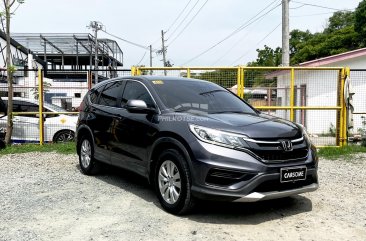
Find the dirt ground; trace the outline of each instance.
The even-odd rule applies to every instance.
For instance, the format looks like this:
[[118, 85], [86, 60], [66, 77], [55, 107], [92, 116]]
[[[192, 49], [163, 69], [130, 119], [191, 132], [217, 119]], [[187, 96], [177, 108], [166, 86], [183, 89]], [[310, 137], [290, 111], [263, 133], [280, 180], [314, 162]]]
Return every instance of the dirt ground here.
[[366, 154], [358, 155], [349, 160], [320, 160], [320, 188], [315, 192], [283, 199], [254, 203], [219, 203], [205, 202], [198, 205], [191, 215], [180, 217], [169, 214], [162, 210], [154, 193], [147, 182], [134, 174], [111, 167], [101, 175], [94, 177], [84, 176], [80, 172], [76, 155], [64, 155], [53, 153], [29, 153], [0, 156], [0, 240], [334, 240], [366, 240]]

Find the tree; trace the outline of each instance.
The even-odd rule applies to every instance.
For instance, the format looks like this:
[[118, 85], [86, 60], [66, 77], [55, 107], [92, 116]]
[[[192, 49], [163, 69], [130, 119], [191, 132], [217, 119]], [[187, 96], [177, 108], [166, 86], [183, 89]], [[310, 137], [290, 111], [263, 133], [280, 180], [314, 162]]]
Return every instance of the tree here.
[[264, 48], [265, 49], [258, 49], [256, 50], [258, 54], [257, 57], [256, 61], [249, 63], [248, 62], [248, 66], [278, 66], [281, 64], [282, 54], [282, 50], [279, 46], [275, 49], [273, 49], [265, 45]]
[[295, 29], [290, 32], [290, 39], [289, 43], [290, 47], [290, 57], [293, 57], [299, 50], [305, 42], [312, 38], [313, 35], [311, 34], [309, 30], [305, 31], [297, 30], [299, 29]]
[[[309, 30], [303, 31], [296, 29], [291, 31], [290, 36], [290, 60], [291, 65], [296, 65], [300, 63], [349, 51], [361, 48], [366, 46], [366, 0], [363, 0], [357, 8], [355, 12], [347, 11], [339, 11], [334, 13], [328, 20], [327, 27], [322, 32], [312, 33]], [[263, 49], [257, 50], [258, 54], [257, 60], [247, 64], [250, 66], [278, 66], [280, 59], [280, 48], [273, 50], [267, 46]]]
[[359, 34], [360, 38], [359, 38], [363, 45], [364, 47], [366, 44], [366, 0], [361, 1], [355, 11], [355, 23], [354, 27], [355, 31]]
[[337, 11], [339, 12], [335, 12], [329, 19], [327, 28], [325, 28], [324, 33], [331, 33], [344, 28], [351, 26], [353, 26], [355, 22], [355, 14], [354, 12], [346, 11], [348, 12], [342, 11]]
[[7, 73], [8, 93], [8, 97], [7, 116], [8, 114], [7, 123], [6, 134], [5, 138], [5, 142], [8, 146], [11, 142], [11, 139], [13, 127], [12, 117], [13, 103], [13, 74], [16, 68], [12, 65], [11, 54], [10, 31], [10, 23], [11, 17], [14, 13], [15, 12], [11, 10], [16, 2], [20, 4], [24, 3], [24, 0], [3, 0], [3, 7], [4, 11], [0, 14], [3, 16], [5, 15], [6, 25], [6, 63]]

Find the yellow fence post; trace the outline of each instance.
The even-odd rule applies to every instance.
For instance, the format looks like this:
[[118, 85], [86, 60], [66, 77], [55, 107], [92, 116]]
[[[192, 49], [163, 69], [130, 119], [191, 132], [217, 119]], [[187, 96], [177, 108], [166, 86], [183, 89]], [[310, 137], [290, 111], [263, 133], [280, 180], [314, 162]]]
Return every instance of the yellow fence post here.
[[241, 86], [241, 72], [240, 67], [238, 67], [237, 72], [237, 95], [242, 98], [241, 89], [242, 89]]
[[241, 86], [242, 84], [241, 93], [241, 98], [244, 98], [245, 82], [245, 72], [244, 68], [241, 68]]
[[293, 121], [294, 121], [294, 102], [295, 88], [294, 90], [295, 82], [295, 72], [294, 68], [291, 68], [290, 91], [290, 120]]
[[39, 144], [42, 145], [43, 145], [44, 141], [44, 127], [43, 108], [43, 73], [42, 69], [39, 69], [38, 72], [38, 91], [39, 109]]
[[141, 75], [141, 71], [140, 67], [132, 66], [131, 69], [131, 75], [133, 76], [137, 76]]
[[191, 78], [191, 73], [190, 68], [187, 68], [187, 78]]
[[133, 66], [131, 68], [131, 75], [134, 76], [136, 75], [136, 68], [137, 67]]
[[341, 111], [340, 118], [340, 140], [339, 142], [341, 147], [345, 146], [347, 143], [347, 110], [345, 100], [344, 89], [345, 91], [345, 81], [348, 75], [349, 78], [349, 72], [350, 74], [349, 68], [343, 68], [341, 71], [341, 81], [340, 100]]

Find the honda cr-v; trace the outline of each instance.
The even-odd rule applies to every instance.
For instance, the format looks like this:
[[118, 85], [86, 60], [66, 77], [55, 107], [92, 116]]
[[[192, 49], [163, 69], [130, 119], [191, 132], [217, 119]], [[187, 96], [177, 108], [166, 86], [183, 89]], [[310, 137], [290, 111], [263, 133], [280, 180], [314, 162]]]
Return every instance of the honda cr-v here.
[[77, 129], [77, 151], [79, 158], [81, 171], [88, 175], [97, 173], [101, 162], [133, 171], [148, 179], [155, 187], [157, 196], [163, 208], [171, 213], [182, 214], [188, 211], [196, 199], [204, 199], [237, 202], [252, 202], [283, 197], [316, 190], [318, 186], [317, 170], [318, 162], [315, 148], [310, 141], [303, 127], [295, 123], [273, 116], [262, 113], [229, 91], [216, 84], [201, 80], [173, 77], [137, 76], [120, 78], [104, 81], [96, 85], [87, 93], [81, 105]]

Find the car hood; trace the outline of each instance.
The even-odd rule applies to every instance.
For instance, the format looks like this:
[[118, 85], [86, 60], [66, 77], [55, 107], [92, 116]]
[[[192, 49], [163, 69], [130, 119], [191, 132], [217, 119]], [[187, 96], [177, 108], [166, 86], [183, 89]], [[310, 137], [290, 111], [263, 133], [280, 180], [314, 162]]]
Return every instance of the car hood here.
[[194, 118], [189, 119], [189, 123], [230, 132], [242, 134], [249, 136], [247, 137], [269, 139], [274, 138], [298, 138], [302, 136], [302, 132], [301, 128], [292, 122], [273, 116], [265, 114], [251, 114], [233, 113], [211, 114], [204, 114], [206, 115], [198, 114], [184, 113], [184, 114]]

